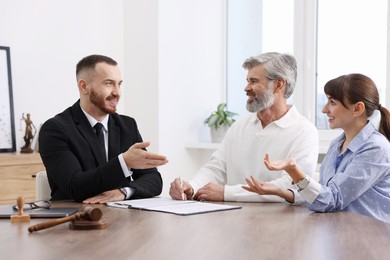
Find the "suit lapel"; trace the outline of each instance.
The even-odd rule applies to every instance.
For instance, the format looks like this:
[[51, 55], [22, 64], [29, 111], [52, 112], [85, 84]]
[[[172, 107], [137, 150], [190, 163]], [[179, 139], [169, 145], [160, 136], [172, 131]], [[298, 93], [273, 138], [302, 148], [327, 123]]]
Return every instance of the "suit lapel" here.
[[106, 160], [100, 150], [97, 138], [93, 128], [92, 127], [82, 111], [80, 106], [79, 101], [73, 105], [72, 110], [74, 121], [80, 133], [87, 141], [87, 142], [90, 146], [93, 154], [99, 165], [100, 165], [106, 162]]
[[109, 159], [120, 154], [120, 130], [116, 124], [114, 119], [110, 114], [108, 122], [108, 157]]

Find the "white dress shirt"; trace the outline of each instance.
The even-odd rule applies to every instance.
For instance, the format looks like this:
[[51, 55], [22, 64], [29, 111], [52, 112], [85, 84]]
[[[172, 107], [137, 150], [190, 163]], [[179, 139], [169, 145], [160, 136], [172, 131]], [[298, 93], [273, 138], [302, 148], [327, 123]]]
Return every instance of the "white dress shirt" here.
[[[108, 122], [109, 116], [107, 115], [104, 119], [100, 121], [103, 126], [102, 128], [104, 136], [104, 140], [106, 155], [106, 161], [108, 161]], [[123, 157], [122, 153], [118, 155], [118, 159], [125, 177], [130, 177], [131, 181], [132, 169], [128, 168]], [[94, 127], [96, 123], [98, 123], [99, 121], [98, 121], [82, 109], [83, 112], [87, 118], [92, 127]], [[123, 187], [127, 190], [127, 195], [125, 199], [129, 199], [134, 194], [134, 190], [129, 187]]]

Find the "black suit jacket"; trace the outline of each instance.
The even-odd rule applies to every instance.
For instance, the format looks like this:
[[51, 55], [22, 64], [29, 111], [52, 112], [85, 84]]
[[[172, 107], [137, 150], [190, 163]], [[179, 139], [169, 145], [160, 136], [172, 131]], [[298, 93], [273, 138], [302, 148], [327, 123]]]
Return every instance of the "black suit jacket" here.
[[136, 122], [133, 118], [114, 113], [109, 115], [108, 126], [108, 163], [99, 152], [98, 142], [93, 128], [81, 109], [79, 100], [74, 105], [44, 123], [39, 134], [39, 151], [47, 172], [53, 200], [72, 199], [79, 202], [106, 191], [122, 187], [131, 187], [135, 189], [135, 195], [131, 198], [145, 198], [159, 195], [162, 190], [162, 177], [156, 168], [141, 170], [133, 169], [132, 181], [125, 177], [119, 162], [118, 155], [124, 152], [134, 143], [142, 142], [142, 138], [138, 130]]

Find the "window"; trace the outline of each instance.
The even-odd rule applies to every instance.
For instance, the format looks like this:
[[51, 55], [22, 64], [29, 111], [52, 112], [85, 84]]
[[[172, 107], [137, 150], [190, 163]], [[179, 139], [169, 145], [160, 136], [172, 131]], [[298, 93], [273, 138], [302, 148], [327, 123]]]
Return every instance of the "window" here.
[[293, 53], [294, 9], [294, 1], [288, 0], [266, 0], [262, 1], [256, 0], [228, 0], [227, 5], [227, 102], [229, 110], [238, 113], [240, 118], [248, 113], [246, 107], [246, 96], [244, 90], [247, 72], [241, 66], [246, 58], [250, 56], [257, 55], [263, 52], [273, 51]]
[[316, 126], [320, 129], [328, 129], [326, 116], [320, 111], [326, 102], [326, 98], [323, 92], [323, 87], [328, 80], [332, 79], [344, 74], [355, 73], [361, 73], [366, 75], [373, 79], [379, 90], [382, 104], [385, 103], [386, 76], [387, 20], [387, 0], [378, 0], [374, 1], [362, 0], [318, 0], [318, 27], [317, 60], [317, 79]]
[[[389, 60], [387, 51], [388, 5], [388, 0], [328, 0], [306, 1], [276, 0], [243, 0], [239, 1], [227, 0], [227, 101], [229, 110], [237, 112], [241, 115], [247, 114], [245, 107], [246, 98], [243, 92], [246, 74], [241, 65], [246, 57], [267, 51], [290, 52], [296, 57], [298, 65], [298, 73], [297, 86], [292, 98], [299, 111], [318, 127], [320, 136], [320, 152], [325, 153], [330, 141], [341, 132], [337, 130], [328, 130], [327, 119], [322, 113], [322, 108], [325, 103], [325, 96], [323, 92], [323, 86], [327, 81], [340, 75], [357, 72], [371, 77], [377, 85], [380, 92], [382, 106], [390, 102], [390, 91], [386, 92], [387, 86], [386, 78], [390, 71]], [[239, 34], [241, 30], [245, 31], [245, 35]], [[240, 21], [240, 25], [236, 26], [236, 21]]]

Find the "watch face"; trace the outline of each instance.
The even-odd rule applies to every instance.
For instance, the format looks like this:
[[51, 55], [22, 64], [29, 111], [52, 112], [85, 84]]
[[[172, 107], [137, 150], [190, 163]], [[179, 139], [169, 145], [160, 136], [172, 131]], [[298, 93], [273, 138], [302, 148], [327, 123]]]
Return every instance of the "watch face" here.
[[300, 180], [297, 184], [297, 187], [301, 190], [305, 188], [306, 188], [309, 183], [309, 180], [305, 178], [305, 179]]

